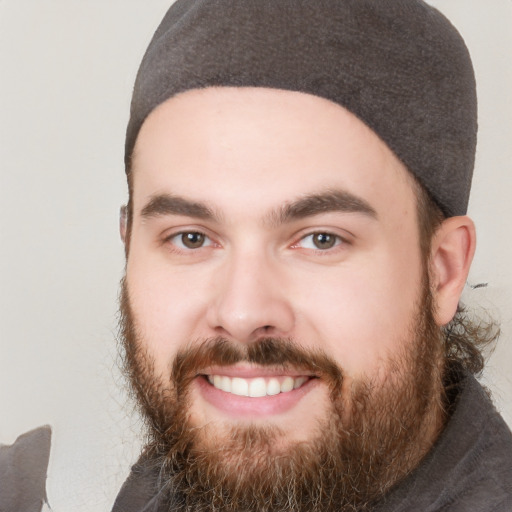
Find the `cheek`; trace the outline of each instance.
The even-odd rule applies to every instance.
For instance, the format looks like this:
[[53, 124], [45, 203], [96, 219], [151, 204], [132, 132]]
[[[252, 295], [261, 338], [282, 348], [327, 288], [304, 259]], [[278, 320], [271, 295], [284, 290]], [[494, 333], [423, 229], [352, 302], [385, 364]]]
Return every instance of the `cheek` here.
[[205, 316], [204, 299], [204, 291], [199, 286], [202, 280], [197, 276], [191, 276], [186, 272], [170, 271], [168, 267], [163, 268], [159, 263], [151, 260], [133, 257], [129, 261], [127, 268], [126, 280], [130, 296], [130, 301], [136, 324], [145, 347], [155, 359], [155, 366], [157, 371], [164, 374], [168, 373], [170, 364], [173, 360], [178, 350], [200, 337], [201, 319]]
[[[368, 372], [375, 373], [392, 354], [396, 352], [407, 339], [411, 324], [416, 314], [417, 304], [421, 289], [421, 267], [418, 261], [414, 262], [383, 256], [377, 259], [374, 254], [372, 259], [367, 261], [359, 261], [357, 265], [347, 266], [332, 272], [327, 279], [319, 279], [305, 280], [301, 291], [296, 291], [296, 296], [302, 298], [297, 304], [304, 332], [310, 332], [325, 351], [335, 359], [349, 376], [358, 377]], [[304, 343], [312, 342], [304, 339]]]

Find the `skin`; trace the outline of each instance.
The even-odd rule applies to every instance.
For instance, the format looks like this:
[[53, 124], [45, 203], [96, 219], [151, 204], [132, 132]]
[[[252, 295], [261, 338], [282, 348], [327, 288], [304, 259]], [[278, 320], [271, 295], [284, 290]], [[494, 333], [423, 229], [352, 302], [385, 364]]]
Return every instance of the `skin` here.
[[[369, 377], [378, 385], [392, 378], [389, 360], [406, 345], [419, 300], [424, 266], [420, 251], [413, 178], [379, 137], [346, 109], [327, 100], [297, 92], [247, 88], [214, 88], [189, 91], [165, 102], [151, 113], [139, 132], [133, 159], [133, 217], [128, 238], [124, 222], [120, 232], [127, 245], [126, 279], [136, 323], [144, 348], [153, 359], [155, 372], [164, 384], [169, 378], [171, 364], [179, 349], [219, 336], [243, 345], [268, 336], [288, 338], [305, 348], [323, 352], [338, 363], [344, 374], [342, 394], [348, 397], [354, 382]], [[305, 388], [293, 391], [292, 405], [285, 406], [273, 397], [245, 399], [206, 387], [201, 376], [191, 384], [190, 421], [195, 426], [213, 425], [220, 436], [232, 426], [252, 424], [278, 426], [283, 432], [282, 444], [310, 439], [329, 406], [328, 388], [321, 379], [310, 380]], [[474, 226], [468, 217], [446, 219], [433, 239], [429, 268], [437, 325], [443, 325], [453, 318], [475, 247]], [[332, 192], [359, 201], [357, 209], [330, 205], [328, 211], [283, 216], [286, 207], [312, 195], [332, 196]], [[245, 364], [227, 368], [205, 368], [204, 373], [250, 377], [286, 374]], [[183, 245], [182, 233], [204, 233], [205, 244], [193, 249]], [[327, 233], [335, 239], [334, 246], [320, 249], [314, 244], [314, 233]], [[434, 422], [429, 436], [435, 436], [440, 427]], [[192, 211], [190, 203], [202, 206]]]

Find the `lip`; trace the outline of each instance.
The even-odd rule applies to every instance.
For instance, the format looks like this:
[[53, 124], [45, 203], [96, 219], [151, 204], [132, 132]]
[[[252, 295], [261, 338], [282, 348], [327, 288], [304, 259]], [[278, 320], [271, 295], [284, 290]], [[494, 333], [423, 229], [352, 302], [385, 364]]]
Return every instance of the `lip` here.
[[[256, 397], [250, 397], [240, 396], [217, 389], [207, 381], [205, 375], [196, 376], [195, 383], [202, 398], [208, 403], [226, 415], [235, 418], [250, 418], [254, 419], [282, 414], [286, 413], [298, 404], [318, 383], [318, 379], [311, 378], [299, 388], [272, 396]], [[286, 372], [264, 371], [262, 369], [246, 368], [244, 370], [232, 368], [232, 372], [228, 372], [228, 368], [217, 368], [215, 374], [233, 377], [250, 378], [287, 375], [295, 377], [305, 375], [299, 372], [295, 373]], [[207, 374], [214, 374], [209, 369]]]
[[240, 378], [249, 379], [261, 377], [267, 378], [272, 377], [280, 377], [289, 376], [293, 378], [302, 377], [317, 377], [310, 372], [298, 370], [267, 367], [263, 368], [257, 366], [245, 365], [234, 365], [232, 366], [219, 366], [209, 367], [199, 373], [202, 375], [220, 375], [232, 378], [238, 377]]

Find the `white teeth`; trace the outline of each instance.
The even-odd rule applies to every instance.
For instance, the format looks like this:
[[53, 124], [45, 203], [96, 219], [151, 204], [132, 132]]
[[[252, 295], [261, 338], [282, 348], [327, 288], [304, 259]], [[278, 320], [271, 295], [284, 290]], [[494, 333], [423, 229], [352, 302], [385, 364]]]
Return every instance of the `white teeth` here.
[[252, 397], [261, 397], [266, 396], [266, 387], [265, 380], [262, 378], [257, 378], [253, 380], [252, 380], [249, 385], [249, 396]]
[[[249, 396], [249, 385], [247, 380], [240, 378], [233, 378], [231, 384], [231, 393], [241, 396]], [[214, 384], [215, 386], [215, 381]]]
[[294, 389], [296, 389], [300, 387], [306, 382], [307, 378], [305, 377], [301, 377], [294, 380]]
[[294, 379], [290, 377], [286, 377], [282, 383], [281, 386], [281, 392], [287, 392], [291, 391], [294, 387]]
[[231, 392], [232, 385], [231, 384], [231, 380], [229, 377], [225, 376], [223, 376], [221, 380], [221, 384], [220, 389], [221, 389], [226, 392]]
[[280, 384], [278, 380], [274, 378], [272, 378], [268, 381], [267, 385], [267, 389], [266, 394], [270, 396], [279, 394], [281, 392], [281, 388]]
[[217, 389], [240, 396], [258, 397], [271, 396], [281, 393], [289, 392], [302, 386], [308, 379], [307, 377], [298, 377], [294, 378], [289, 376], [279, 379], [274, 377], [267, 379], [260, 377], [252, 379], [246, 379], [237, 377], [231, 378], [227, 376], [215, 375], [208, 375], [207, 380]]

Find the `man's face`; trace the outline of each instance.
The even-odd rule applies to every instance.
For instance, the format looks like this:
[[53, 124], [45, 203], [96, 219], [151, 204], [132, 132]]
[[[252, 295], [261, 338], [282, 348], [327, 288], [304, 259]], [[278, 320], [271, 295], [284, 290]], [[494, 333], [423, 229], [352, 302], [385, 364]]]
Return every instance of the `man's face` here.
[[[207, 432], [200, 440], [203, 450], [217, 450], [235, 432], [261, 429], [272, 433], [271, 453], [280, 454], [320, 436], [319, 428], [333, 416], [333, 401], [337, 401], [338, 421], [349, 428], [359, 402], [353, 399], [363, 383], [369, 395], [410, 387], [419, 342], [415, 330], [421, 322], [426, 290], [424, 259], [420, 251], [413, 180], [398, 159], [372, 131], [345, 109], [328, 101], [305, 94], [273, 90], [220, 88], [188, 92], [165, 102], [148, 117], [139, 134], [133, 158], [133, 218], [130, 231], [125, 290], [139, 363], [160, 393], [159, 401], [185, 393], [187, 428]], [[439, 426], [430, 407], [422, 413], [434, 417], [417, 443], [429, 442]], [[187, 363], [192, 369], [181, 389], [176, 389], [176, 373], [187, 373]], [[255, 355], [262, 342], [267, 345]], [[440, 396], [438, 386], [431, 394]]]

